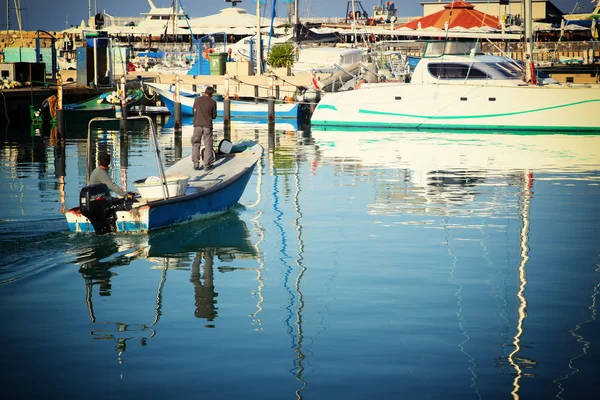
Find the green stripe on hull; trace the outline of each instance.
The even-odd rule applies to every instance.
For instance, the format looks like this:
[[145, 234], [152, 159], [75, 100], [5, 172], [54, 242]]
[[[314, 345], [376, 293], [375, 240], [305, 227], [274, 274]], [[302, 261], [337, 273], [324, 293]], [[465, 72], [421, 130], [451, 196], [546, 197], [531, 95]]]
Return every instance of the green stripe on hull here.
[[504, 128], [500, 126], [474, 125], [424, 124], [391, 123], [379, 122], [359, 122], [337, 121], [311, 121], [311, 127], [327, 128], [325, 130], [342, 131], [362, 131], [371, 129], [380, 130], [402, 130], [465, 133], [523, 134], [533, 135], [540, 134], [586, 134], [591, 135], [600, 134], [600, 127], [573, 127], [551, 126], [538, 127], [528, 126], [512, 126]]
[[[407, 114], [400, 113], [384, 112], [363, 109], [359, 109], [358, 112], [362, 114], [375, 115], [379, 115], [399, 117], [419, 118], [433, 120], [471, 119], [476, 119], [498, 117], [503, 117], [520, 115], [564, 108], [590, 103], [600, 102], [600, 99], [594, 99], [592, 100], [587, 100], [564, 104], [560, 105], [527, 110], [512, 112], [492, 114], [471, 115], [449, 116], [437, 116], [431, 115], [431, 116]], [[334, 107], [325, 105], [321, 108], [327, 109], [338, 110]]]

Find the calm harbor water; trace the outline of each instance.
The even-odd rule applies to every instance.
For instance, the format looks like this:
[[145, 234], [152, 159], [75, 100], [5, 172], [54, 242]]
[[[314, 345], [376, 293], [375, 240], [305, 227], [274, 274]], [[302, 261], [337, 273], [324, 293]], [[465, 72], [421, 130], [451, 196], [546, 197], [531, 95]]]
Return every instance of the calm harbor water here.
[[[92, 235], [69, 233], [62, 211], [76, 205], [85, 177], [86, 131], [72, 132], [63, 143], [51, 135], [5, 130], [0, 141], [0, 294], [1, 398], [59, 398], [348, 399], [589, 399], [599, 398], [600, 326], [595, 305], [600, 284], [600, 136], [538, 136], [298, 131], [294, 125], [279, 125], [271, 138], [265, 125], [235, 123], [231, 139], [257, 139], [266, 151], [237, 208], [216, 219], [141, 235]], [[133, 181], [157, 173], [151, 138], [146, 127], [135, 125], [129, 134], [96, 130], [94, 151], [109, 150], [113, 155], [113, 175], [133, 190]], [[161, 154], [167, 166], [191, 152], [188, 126], [181, 139], [159, 125]]]

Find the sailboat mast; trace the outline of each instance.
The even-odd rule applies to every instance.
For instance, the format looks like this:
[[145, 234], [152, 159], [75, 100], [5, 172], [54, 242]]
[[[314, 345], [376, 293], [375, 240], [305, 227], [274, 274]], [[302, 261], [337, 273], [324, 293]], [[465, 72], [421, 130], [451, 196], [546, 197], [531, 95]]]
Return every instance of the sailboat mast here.
[[295, 26], [298, 26], [299, 22], [299, 6], [298, 4], [299, 0], [295, 0], [294, 3], [294, 18], [295, 18], [294, 22]]
[[354, 37], [354, 44], [358, 43], [357, 42], [356, 31], [356, 19], [355, 6], [355, 2], [356, 1], [352, 0], [352, 29]]
[[532, 6], [532, 0], [524, 0], [524, 25], [525, 29], [524, 32], [525, 46], [526, 44], [525, 52], [525, 67], [526, 82], [532, 82], [533, 78], [532, 74], [533, 54], [533, 31], [532, 27], [533, 23]]
[[256, 58], [256, 75], [262, 75], [262, 41], [261, 34], [260, 29], [261, 31], [260, 14], [260, 0], [256, 0], [256, 8], [257, 22], [256, 27], [257, 31], [256, 36], [256, 53], [257, 51]]
[[177, 0], [175, 0], [175, 2], [173, 26], [174, 35], [177, 35], [178, 24], [179, 8], [179, 1]]

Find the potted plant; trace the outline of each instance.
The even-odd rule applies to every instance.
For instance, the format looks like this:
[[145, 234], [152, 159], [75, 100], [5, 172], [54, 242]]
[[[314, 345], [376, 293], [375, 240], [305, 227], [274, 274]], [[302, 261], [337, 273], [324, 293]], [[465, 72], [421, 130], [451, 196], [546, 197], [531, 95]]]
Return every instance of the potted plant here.
[[277, 75], [290, 76], [291, 72], [290, 69], [293, 65], [295, 60], [295, 47], [293, 43], [280, 43], [274, 45], [271, 49], [268, 55], [267, 59], [267, 63]]

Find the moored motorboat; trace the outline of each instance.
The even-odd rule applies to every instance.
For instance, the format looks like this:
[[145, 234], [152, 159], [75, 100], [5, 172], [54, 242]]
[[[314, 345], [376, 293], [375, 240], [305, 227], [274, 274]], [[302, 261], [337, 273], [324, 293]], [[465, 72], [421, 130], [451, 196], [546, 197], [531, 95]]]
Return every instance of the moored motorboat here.
[[[100, 94], [88, 100], [76, 103], [64, 104], [62, 108], [67, 122], [74, 122], [83, 121], [86, 125], [91, 118], [100, 117], [115, 118], [122, 108], [121, 99], [117, 92], [114, 91]], [[144, 95], [143, 91], [138, 88], [131, 88], [126, 91], [123, 103], [128, 110], [132, 107], [137, 104], [143, 99]]]
[[[259, 118], [267, 118], [269, 114], [268, 109], [268, 103], [258, 103], [233, 100], [230, 104], [230, 117], [261, 119]], [[274, 108], [275, 118], [301, 118], [302, 114], [302, 110], [297, 103], [289, 103], [275, 103]], [[162, 86], [150, 83], [145, 84], [152, 88], [161, 98], [164, 104], [172, 115], [174, 114], [175, 102], [174, 92], [167, 90]], [[180, 95], [179, 99], [182, 115], [193, 116], [193, 105], [195, 97], [192, 96]], [[223, 101], [217, 101], [217, 117], [223, 117], [224, 105]]]

